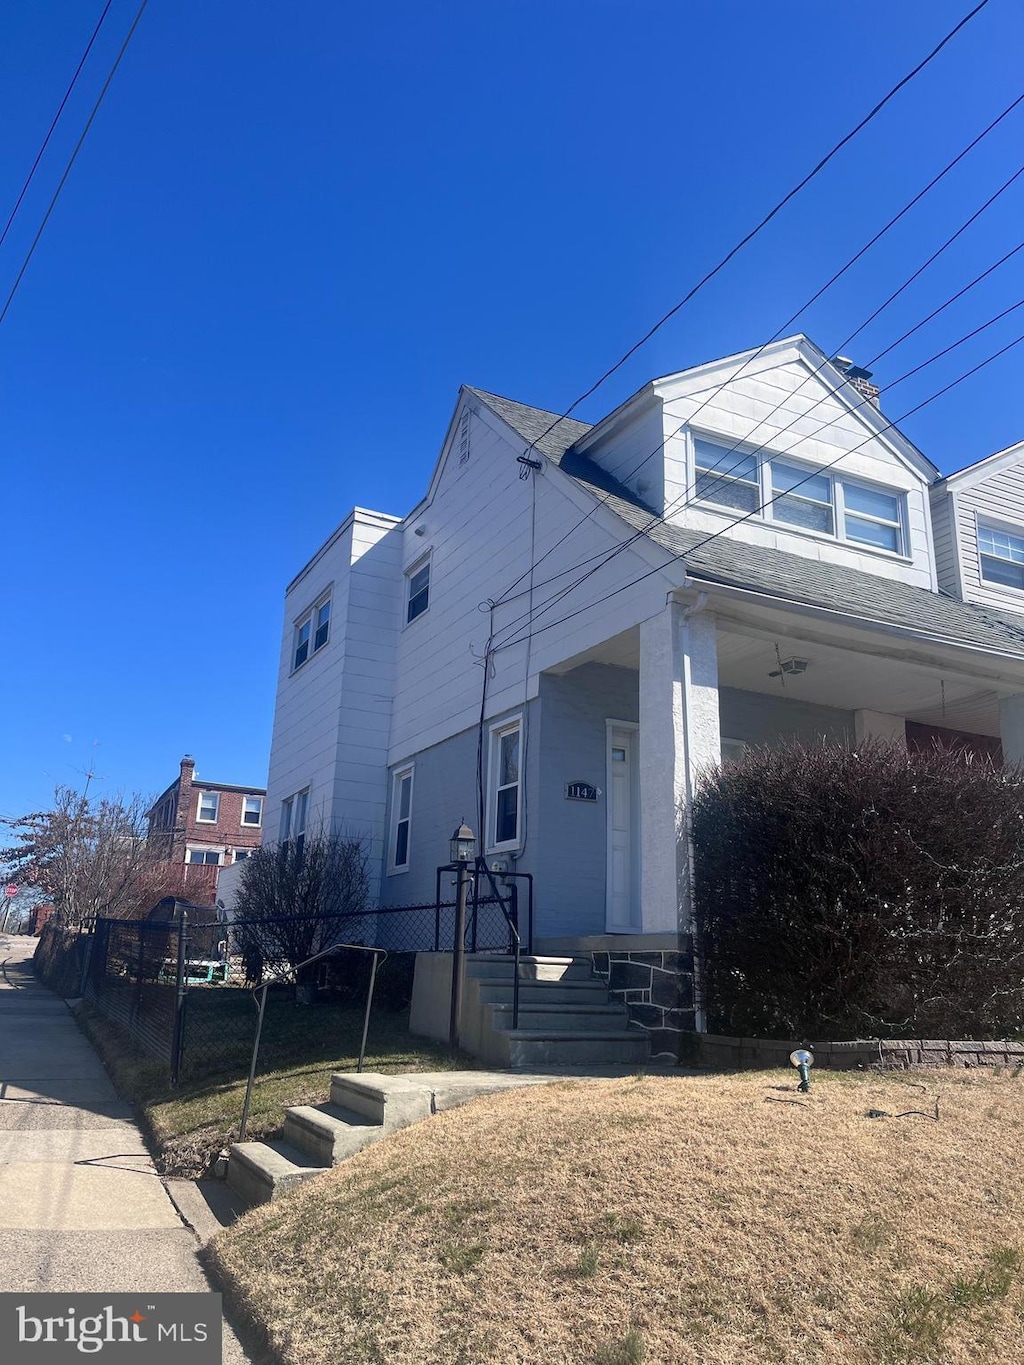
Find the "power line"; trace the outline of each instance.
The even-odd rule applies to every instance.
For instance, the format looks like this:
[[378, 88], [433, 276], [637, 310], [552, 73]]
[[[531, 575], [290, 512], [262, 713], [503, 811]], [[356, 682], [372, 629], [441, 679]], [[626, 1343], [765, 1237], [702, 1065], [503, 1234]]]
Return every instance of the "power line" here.
[[[1015, 99], [953, 158], [837, 271], [777, 329], [775, 333], [750, 354], [737, 371], [712, 388], [705, 399], [688, 420], [692, 421], [722, 390], [737, 379], [774, 341], [778, 339], [831, 287], [985, 138], [1024, 101], [1024, 92]], [[964, 231], [1024, 170], [1023, 166], [1020, 171], [998, 190], [918, 271], [841, 345], [846, 345], [886, 307]], [[498, 601], [499, 605], [507, 601], [511, 592], [550, 554], [556, 550], [596, 512], [606, 499], [592, 507], [551, 546], [544, 553], [540, 559], [514, 581]], [[665, 437], [661, 443], [620, 479], [625, 483], [637, 474], [642, 467], [662, 450], [670, 437]], [[553, 430], [556, 422], [547, 430]]]
[[0, 248], [5, 240], [30, 186], [47, 147], [87, 60], [112, 4], [113, 0], [108, 0], [94, 29], [82, 56], [47, 131], [0, 236]]
[[853, 129], [837, 142], [825, 156], [708, 272], [589, 388], [571, 403], [569, 407], [526, 449], [528, 453], [613, 375], [738, 254], [747, 244], [767, 226], [783, 207], [814, 179], [845, 145], [864, 129], [896, 94], [919, 74], [938, 54], [987, 4], [989, 0], [982, 0], [947, 33], [943, 39], [868, 112]]
[[[940, 389], [896, 418], [886, 422], [885, 426], [855, 446], [841, 453], [832, 460], [810, 472], [805, 479], [776, 494], [747, 513], [730, 521], [727, 525], [712, 533], [680, 553], [672, 556], [669, 563], [683, 561], [732, 529], [760, 513], [780, 498], [788, 495], [808, 480], [837, 465], [844, 459], [929, 405], [1017, 346], [1024, 342], [1024, 332], [1016, 338]], [[602, 605], [613, 597], [667, 568], [667, 563], [654, 567], [592, 602], [573, 610], [562, 617], [530, 631], [532, 636], [563, 625], [575, 617]], [[492, 646], [492, 653], [515, 646], [526, 638], [524, 634]]]
[[[1008, 178], [996, 192], [992, 195], [957, 228], [924, 263], [920, 266], [862, 323], [840, 344], [840, 351], [874, 320], [957, 239], [972, 224], [1024, 173], [1024, 164], [1015, 173]], [[745, 447], [736, 462], [727, 469], [720, 472], [710, 486], [713, 489], [724, 484], [750, 456], [762, 453], [766, 448], [766, 443], [755, 446], [753, 450], [749, 449], [750, 437], [788, 402], [804, 385], [819, 374], [831, 361], [825, 360], [792, 391], [781, 400], [752, 426], [743, 440], [735, 442], [724, 450], [712, 466], [701, 472], [705, 475], [715, 473], [729, 456], [739, 451], [741, 446]], [[602, 562], [590, 568], [574, 583], [567, 585], [554, 594], [538, 610], [532, 606], [525, 612], [506, 625], [505, 629], [515, 629], [521, 621], [534, 616], [537, 610], [544, 612], [555, 602], [565, 597], [577, 586], [617, 555], [628, 549], [660, 522], [665, 523], [673, 510], [687, 501], [687, 494], [685, 493], [668, 504], [662, 513], [653, 515], [647, 526], [634, 532], [633, 536], [622, 542], [612, 552], [602, 552], [604, 556]], [[670, 433], [629, 472], [620, 481], [625, 482], [632, 477], [652, 458], [664, 449], [668, 441], [692, 424], [695, 419], [713, 399], [738, 377], [757, 355], [761, 354], [770, 342], [766, 342], [763, 346], [746, 359], [737, 371], [720, 384], [713, 386], [704, 400], [674, 431]], [[879, 358], [892, 350], [940, 312], [1022, 248], [1022, 243], [1006, 254], [997, 262], [978, 275], [975, 279], [958, 291], [913, 328], [904, 333], [902, 337], [870, 360], [867, 364], [875, 364]], [[579, 529], [589, 517], [608, 501], [607, 496], [595, 503], [579, 521], [542, 555], [538, 563], [564, 543], [573, 532]], [[826, 394], [821, 397], [805, 412], [799, 414], [785, 426], [772, 433], [773, 442], [825, 402], [830, 395]], [[593, 556], [574, 567], [581, 569], [594, 559], [602, 557]], [[910, 375], [905, 375], [888, 386], [891, 390]], [[1001, 117], [1024, 98], [1022, 94], [1004, 113]], [[932, 363], [939, 356], [934, 356], [924, 364]], [[563, 577], [568, 570], [555, 576], [555, 578]], [[532, 574], [535, 564], [527, 571]], [[509, 600], [506, 596], [501, 602]], [[709, 491], [705, 487], [704, 495]], [[918, 372], [914, 369], [910, 374]], [[823, 425], [818, 431], [825, 429]], [[862, 403], [855, 406], [863, 407]], [[793, 317], [799, 315], [802, 309]]]
[[[658, 524], [666, 524], [669, 513], [673, 508], [686, 502], [688, 494], [684, 494], [670, 505], [662, 515], [653, 517], [645, 527], [636, 529], [633, 533], [610, 551], [606, 551], [601, 562], [595, 564], [573, 582], [552, 595], [537, 608], [532, 608], [504, 626], [505, 631], [515, 630], [521, 622], [528, 619], [532, 623], [539, 615], [543, 615], [601, 569], [605, 567], [619, 555], [650, 534], [651, 530]], [[1001, 312], [906, 372], [891, 383], [888, 388], [893, 389], [999, 321], [1024, 306], [1024, 298]], [[804, 437], [786, 450], [773, 450], [768, 453], [784, 458], [792, 456], [803, 440], [815, 438], [841, 419], [834, 418], [821, 424], [815, 431]], [[827, 465], [811, 470], [805, 478], [790, 486], [785, 492], [791, 492], [832, 465]], [[744, 459], [754, 458], [767, 450], [767, 444], [756, 447], [745, 454]], [[851, 409], [855, 412], [869, 403], [870, 399], [865, 397]], [[707, 499], [707, 489], [701, 489], [701, 499]], [[803, 413], [797, 420], [801, 420], [809, 414]], [[724, 482], [725, 476], [719, 476], [719, 482]], [[895, 424], [889, 423], [883, 431]], [[775, 439], [782, 433], [775, 433]], [[755, 513], [763, 508], [754, 509]], [[819, 406], [822, 399], [815, 406]], [[808, 412], [813, 411], [813, 407]]]
[[149, 1], [142, 0], [128, 33], [121, 46], [89, 115], [83, 130], [69, 158], [62, 175], [0, 313], [0, 325], [4, 321], [70, 173], [143, 14]]

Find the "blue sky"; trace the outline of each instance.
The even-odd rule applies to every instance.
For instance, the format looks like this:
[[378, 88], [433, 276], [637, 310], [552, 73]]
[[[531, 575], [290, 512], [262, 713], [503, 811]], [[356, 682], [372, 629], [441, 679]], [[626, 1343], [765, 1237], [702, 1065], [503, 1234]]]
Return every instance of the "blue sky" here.
[[[353, 504], [401, 514], [420, 498], [462, 381], [561, 411], [681, 295], [969, 9], [967, 0], [839, 5], [743, 0], [488, 0], [358, 5], [347, 0], [152, 0], [0, 332], [0, 434], [4, 496], [1, 816], [33, 809], [94, 764], [101, 790], [154, 792], [169, 783], [185, 750], [208, 779], [260, 783], [266, 776], [285, 582]], [[576, 415], [594, 421], [647, 379], [763, 342], [920, 187], [1019, 93], [1024, 14], [1015, 0], [996, 0], [717, 278]], [[794, 327], [833, 351], [1022, 161], [1024, 105]], [[14, 0], [0, 15], [0, 223], [6, 216], [102, 7], [98, 0]], [[1024, 309], [886, 397], [887, 382], [1024, 295], [1024, 252], [877, 367], [886, 415], [897, 416], [1024, 329]], [[905, 432], [947, 471], [1022, 438], [1022, 347], [905, 424]], [[848, 350], [863, 363], [1022, 238], [1024, 177]], [[17, 224], [0, 252], [0, 291], [5, 296], [136, 6], [117, 1]]]

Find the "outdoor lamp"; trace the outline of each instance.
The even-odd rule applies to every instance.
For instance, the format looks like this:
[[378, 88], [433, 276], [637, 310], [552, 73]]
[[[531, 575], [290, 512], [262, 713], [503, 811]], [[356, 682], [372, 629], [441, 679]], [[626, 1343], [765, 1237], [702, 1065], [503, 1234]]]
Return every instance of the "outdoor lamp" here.
[[791, 1065], [797, 1069], [801, 1078], [798, 1090], [805, 1093], [810, 1090], [810, 1069], [814, 1063], [813, 1053], [805, 1049], [793, 1050], [789, 1058]]
[[451, 837], [450, 844], [450, 857], [452, 863], [466, 863], [473, 859], [475, 850], [475, 836], [473, 832], [463, 821]]

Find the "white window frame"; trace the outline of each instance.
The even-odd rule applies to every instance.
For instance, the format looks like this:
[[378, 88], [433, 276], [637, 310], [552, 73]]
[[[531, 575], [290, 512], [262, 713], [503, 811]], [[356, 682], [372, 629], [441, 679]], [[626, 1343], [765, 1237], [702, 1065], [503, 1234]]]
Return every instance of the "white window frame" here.
[[[330, 639], [331, 615], [333, 600], [333, 584], [331, 589], [319, 596], [314, 603], [294, 619], [290, 658], [291, 662], [290, 673], [294, 673], [303, 667], [328, 644]], [[321, 625], [319, 621], [320, 614], [326, 606], [328, 612], [327, 621]], [[298, 653], [304, 644], [308, 650], [301, 661], [297, 660]], [[317, 644], [317, 637], [326, 625], [326, 633], [323, 639]], [[304, 630], [308, 631], [305, 640], [301, 638]]]
[[[190, 866], [224, 866], [225, 848], [210, 848], [202, 846], [186, 845], [186, 864]], [[192, 858], [193, 853], [199, 853], [206, 855], [211, 853], [216, 855], [217, 859], [216, 864], [208, 862], [205, 857], [200, 861], [194, 862]]]
[[[253, 829], [262, 827], [262, 820], [265, 801], [265, 797], [250, 795], [242, 797], [242, 803], [240, 827]], [[246, 806], [246, 802], [255, 801], [259, 803], [259, 811], [257, 821], [247, 821], [245, 817], [247, 813]]]
[[[424, 617], [430, 611], [432, 580], [432, 552], [428, 550], [409, 566], [404, 572], [405, 584], [403, 629], [409, 627]], [[424, 570], [428, 571], [425, 589], [427, 596], [427, 605], [414, 616], [410, 618], [409, 613], [414, 596], [425, 590], [421, 588], [416, 594], [412, 593], [413, 579]]]
[[279, 821], [278, 843], [282, 844], [287, 843], [291, 836], [291, 828], [294, 798], [290, 796], [282, 800], [281, 807], [281, 815]]
[[[196, 819], [197, 823], [207, 823], [217, 825], [220, 815], [220, 792], [200, 791], [198, 797]], [[208, 798], [212, 798], [215, 806], [215, 813], [212, 818], [204, 816], [202, 812], [204, 800]]]
[[[980, 586], [987, 590], [1017, 594], [1024, 592], [1024, 584], [1020, 587], [986, 578], [982, 561], [983, 555], [980, 543], [980, 534], [983, 529], [1012, 536], [1024, 542], [1024, 526], [1018, 525], [975, 512], [975, 546]], [[1024, 570], [1024, 566], [1018, 565], [1012, 560], [1007, 560], [1002, 557], [986, 553], [985, 557], [999, 560]]]
[[[732, 517], [741, 516], [750, 521], [769, 524], [779, 531], [841, 545], [856, 551], [903, 562], [911, 562], [906, 490], [813, 465], [787, 452], [764, 450], [741, 443], [735, 444], [728, 438], [689, 428], [687, 445], [689, 502]], [[832, 533], [795, 525], [775, 515], [775, 500], [787, 494], [777, 494], [773, 488], [771, 467], [773, 459], [805, 473], [829, 479], [833, 522]], [[755, 458], [757, 462], [758, 507], [749, 513], [697, 493], [696, 440], [718, 447], [723, 453], [722, 466], [710, 476], [750, 487], [755, 481], [726, 473], [742, 458]], [[894, 551], [847, 536], [844, 485], [879, 493], [896, 500], [898, 523], [859, 512], [850, 512], [851, 517], [898, 529], [899, 548]], [[823, 506], [821, 500], [802, 493], [798, 488], [792, 496]]]
[[[522, 826], [524, 795], [523, 737], [524, 733], [523, 713], [493, 724], [489, 730], [487, 806], [487, 825], [485, 847], [486, 853], [494, 853], [518, 849], [522, 842]], [[515, 731], [519, 738], [519, 754], [516, 813], [516, 837], [512, 840], [497, 842], [492, 837], [496, 832], [496, 825], [498, 802], [499, 787], [501, 738]]]
[[[415, 764], [407, 764], [394, 770], [392, 775], [391, 808], [391, 817], [389, 835], [389, 875], [406, 874], [411, 868], [411, 828], [415, 781]], [[406, 836], [406, 859], [404, 863], [397, 862], [397, 849], [399, 826], [403, 821], [400, 817], [400, 800], [402, 783], [405, 779], [409, 779], [409, 815], [403, 820], [407, 827]]]

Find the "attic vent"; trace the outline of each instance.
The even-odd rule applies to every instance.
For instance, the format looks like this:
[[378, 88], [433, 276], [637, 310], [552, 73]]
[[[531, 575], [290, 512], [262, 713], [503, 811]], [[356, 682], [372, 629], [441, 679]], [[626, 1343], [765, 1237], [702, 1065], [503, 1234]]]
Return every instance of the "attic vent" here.
[[470, 416], [469, 412], [464, 412], [461, 421], [458, 441], [459, 457], [459, 465], [464, 466], [470, 458]]

